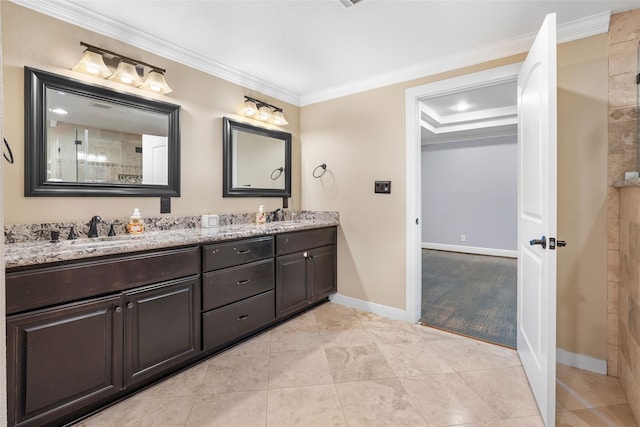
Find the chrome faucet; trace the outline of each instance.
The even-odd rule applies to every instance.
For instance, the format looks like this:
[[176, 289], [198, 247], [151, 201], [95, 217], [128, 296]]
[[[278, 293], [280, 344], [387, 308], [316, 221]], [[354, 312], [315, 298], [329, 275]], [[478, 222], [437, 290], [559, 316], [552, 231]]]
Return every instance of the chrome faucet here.
[[96, 215], [91, 218], [89, 225], [90, 226], [89, 230], [88, 237], [92, 238], [93, 237], [98, 237], [98, 233], [97, 224], [101, 222], [102, 222], [102, 220], [100, 216]]

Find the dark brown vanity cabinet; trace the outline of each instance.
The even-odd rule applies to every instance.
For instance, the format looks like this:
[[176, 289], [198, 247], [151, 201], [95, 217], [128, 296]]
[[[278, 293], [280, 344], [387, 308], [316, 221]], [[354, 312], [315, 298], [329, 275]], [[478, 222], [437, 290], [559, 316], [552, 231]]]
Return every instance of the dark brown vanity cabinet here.
[[285, 317], [303, 309], [313, 303], [325, 298], [337, 290], [337, 254], [336, 249], [337, 231], [335, 227], [318, 229], [281, 234], [276, 236], [276, 308], [276, 317]]
[[[61, 424], [63, 420], [71, 420], [85, 411], [110, 399], [146, 379], [157, 376], [201, 353], [200, 316], [200, 247], [194, 247], [76, 263], [64, 266], [46, 267], [7, 274], [7, 305], [10, 315], [7, 319], [7, 369], [9, 425], [34, 426]], [[49, 306], [45, 300], [59, 302], [60, 296], [55, 289], [63, 289], [67, 298], [76, 302]], [[73, 295], [83, 295], [88, 291], [104, 297], [74, 299]], [[33, 309], [29, 296], [43, 304], [44, 308]], [[31, 310], [10, 314], [26, 306]]]
[[274, 321], [274, 236], [263, 237], [209, 245], [203, 247], [203, 312], [202, 316], [203, 346], [205, 351], [219, 349], [265, 326]]
[[122, 297], [118, 295], [12, 317], [7, 323], [8, 407], [9, 425], [39, 426], [120, 392], [123, 383], [122, 372], [123, 328]]

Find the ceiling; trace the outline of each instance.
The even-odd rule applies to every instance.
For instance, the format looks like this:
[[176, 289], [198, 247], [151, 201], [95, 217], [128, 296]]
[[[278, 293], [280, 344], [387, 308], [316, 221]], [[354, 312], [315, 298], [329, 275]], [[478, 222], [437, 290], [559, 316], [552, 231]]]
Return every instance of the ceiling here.
[[558, 40], [563, 42], [608, 31], [609, 14], [640, 7], [640, 0], [610, 1], [555, 0], [496, 0], [364, 0], [347, 9], [340, 0], [91, 0], [11, 0], [17, 3], [141, 48], [296, 105], [303, 105], [527, 51], [546, 13], [557, 12]]

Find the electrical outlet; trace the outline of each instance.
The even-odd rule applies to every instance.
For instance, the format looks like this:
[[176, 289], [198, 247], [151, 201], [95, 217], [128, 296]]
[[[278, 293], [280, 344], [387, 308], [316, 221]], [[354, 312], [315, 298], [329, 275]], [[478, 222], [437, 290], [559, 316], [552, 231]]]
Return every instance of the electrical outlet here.
[[463, 233], [460, 237], [460, 241], [462, 242], [466, 242], [466, 235], [464, 234]]
[[217, 228], [219, 224], [219, 216], [215, 214], [210, 214], [206, 215], [202, 215], [201, 218], [201, 226], [203, 229], [212, 228]]

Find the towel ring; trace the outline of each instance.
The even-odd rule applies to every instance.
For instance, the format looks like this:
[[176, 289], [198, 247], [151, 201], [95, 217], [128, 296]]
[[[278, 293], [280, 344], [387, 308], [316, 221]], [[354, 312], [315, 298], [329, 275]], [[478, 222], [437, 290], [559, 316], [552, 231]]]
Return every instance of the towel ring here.
[[[277, 180], [282, 174], [284, 170], [284, 167], [279, 167], [281, 168], [276, 168], [271, 174], [271, 179], [273, 180]], [[274, 178], [274, 173], [275, 175], [277, 171], [278, 173]]]
[[12, 164], [14, 163], [14, 159], [13, 154], [11, 150], [11, 148], [6, 138], [2, 138], [4, 139], [4, 144], [8, 152], [8, 156], [7, 157], [7, 153], [3, 151], [3, 155], [5, 159], [8, 163]]
[[[319, 178], [323, 176], [326, 172], [327, 166], [324, 162], [323, 164], [321, 164], [314, 169], [312, 174], [314, 178]], [[318, 174], [316, 173], [318, 169], [322, 168], [322, 172]]]

